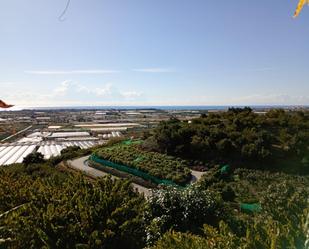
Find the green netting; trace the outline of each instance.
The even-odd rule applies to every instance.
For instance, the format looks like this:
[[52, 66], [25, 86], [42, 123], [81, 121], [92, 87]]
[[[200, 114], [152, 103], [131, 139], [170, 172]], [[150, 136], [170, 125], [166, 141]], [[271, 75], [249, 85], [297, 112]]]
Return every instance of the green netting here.
[[145, 180], [149, 181], [153, 183], [158, 184], [168, 185], [177, 186], [177, 184], [170, 180], [164, 180], [150, 175], [137, 169], [132, 168], [127, 166], [114, 163], [110, 161], [105, 160], [96, 156], [97, 155], [92, 154], [89, 159], [101, 165], [110, 167], [120, 171], [128, 173], [141, 178]]
[[247, 203], [241, 203], [240, 205], [240, 209], [244, 212], [251, 213], [260, 212], [262, 209], [261, 205], [258, 203], [249, 204]]
[[221, 167], [220, 172], [221, 174], [225, 174], [229, 173], [230, 169], [230, 166], [228, 165], [223, 165], [225, 166]]
[[122, 141], [121, 144], [129, 145], [134, 144], [141, 144], [144, 142], [141, 140], [133, 140], [129, 139], [129, 140]]
[[124, 140], [126, 141], [122, 141], [121, 144], [130, 145], [132, 144], [132, 140]]

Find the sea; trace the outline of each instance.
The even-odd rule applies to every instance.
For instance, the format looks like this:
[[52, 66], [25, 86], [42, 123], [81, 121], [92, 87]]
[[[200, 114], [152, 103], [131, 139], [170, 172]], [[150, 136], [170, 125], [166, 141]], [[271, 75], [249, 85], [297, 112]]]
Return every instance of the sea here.
[[51, 110], [49, 111], [56, 110], [186, 110], [206, 110], [204, 111], [211, 110], [226, 110], [232, 107], [242, 108], [247, 106], [255, 110], [276, 109], [280, 108], [281, 109], [296, 109], [303, 108], [307, 109], [309, 106], [303, 105], [220, 105], [222, 106], [216, 105], [204, 105], [202, 106], [69, 106], [47, 107], [14, 107], [11, 109], [4, 109], [7, 111], [33, 110]]

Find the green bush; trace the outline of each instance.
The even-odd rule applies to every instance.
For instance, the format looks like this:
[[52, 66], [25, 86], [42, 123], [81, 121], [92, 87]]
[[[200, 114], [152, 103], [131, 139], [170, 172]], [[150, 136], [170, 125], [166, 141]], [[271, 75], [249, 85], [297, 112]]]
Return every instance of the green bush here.
[[[309, 178], [302, 176], [295, 176], [282, 173], [273, 173], [265, 171], [242, 169], [236, 169], [231, 177], [223, 180], [217, 172], [220, 169], [213, 169], [209, 173], [202, 177], [201, 181], [198, 183], [201, 190], [206, 189], [220, 192], [225, 202], [224, 204], [226, 217], [221, 217], [231, 229], [231, 231], [240, 238], [246, 239], [250, 248], [301, 248], [305, 240], [305, 234], [303, 229], [308, 207], [309, 185]], [[240, 203], [259, 203], [262, 208], [260, 212], [255, 212], [247, 214], [240, 210]], [[225, 197], [229, 193], [228, 198]], [[233, 198], [229, 198], [232, 194]]]
[[139, 145], [134, 144], [130, 145], [120, 144], [114, 146], [99, 148], [95, 153], [98, 157], [111, 162], [130, 167], [140, 170], [153, 176], [157, 177], [161, 179], [166, 179], [171, 180], [179, 184], [184, 184], [188, 182], [191, 178], [191, 174], [190, 170], [182, 159], [177, 158], [154, 152], [148, 152], [141, 149]]
[[44, 158], [43, 154], [42, 154], [38, 152], [33, 152], [35, 153], [32, 153], [28, 155], [23, 159], [23, 163], [27, 166], [31, 164], [37, 164], [42, 163], [44, 162]]
[[144, 244], [144, 228], [142, 216], [145, 205], [144, 199], [132, 190], [129, 182], [121, 180], [114, 180], [106, 178], [91, 183], [81, 177], [72, 176], [60, 181], [56, 178], [34, 179], [28, 176], [17, 176], [1, 171], [0, 178], [0, 247], [11, 248], [107, 248], [142, 248]]
[[246, 232], [246, 236], [242, 237], [235, 235], [227, 224], [221, 221], [219, 224], [218, 229], [208, 225], [204, 226], [203, 234], [198, 236], [190, 233], [183, 233], [172, 231], [165, 233], [155, 244], [151, 249], [222, 249], [224, 248], [235, 249], [295, 249], [304, 248], [304, 240], [298, 240], [291, 236], [289, 230], [286, 225], [270, 221], [267, 219], [263, 221], [265, 222], [249, 224]]
[[240, 167], [275, 170], [297, 173], [307, 172], [303, 165], [302, 161], [309, 153], [309, 112], [291, 112], [280, 110], [273, 110], [264, 115], [259, 115], [255, 113], [249, 108], [232, 108], [226, 112], [204, 115], [200, 118], [193, 119], [191, 123], [179, 121], [175, 119], [161, 122], [153, 131], [153, 135], [147, 138], [144, 144], [147, 150], [160, 152], [195, 161], [197, 166], [199, 161], [207, 163], [213, 160], [219, 163], [223, 161]]
[[80, 147], [76, 146], [72, 146], [62, 150], [60, 155], [55, 157], [51, 157], [48, 161], [47, 159], [47, 164], [54, 166], [58, 165], [60, 162], [73, 159], [78, 157], [82, 157], [91, 154], [92, 152], [95, 148], [81, 149]]
[[165, 232], [170, 229], [174, 229], [177, 231], [190, 231], [198, 233], [205, 223], [209, 224], [216, 225], [220, 216], [222, 216], [222, 205], [221, 200], [215, 192], [204, 191], [195, 186], [194, 186], [183, 189], [178, 189], [171, 187], [164, 189], [154, 191], [152, 195], [148, 200], [148, 213], [146, 213], [146, 220], [149, 225], [147, 229], [148, 241], [152, 242], [160, 237]]
[[156, 244], [150, 249], [226, 249], [224, 248], [233, 249], [254, 249], [254, 247], [247, 247], [245, 240], [239, 238], [231, 232], [229, 228], [224, 222], [220, 222], [218, 230], [210, 225], [204, 225], [203, 234], [199, 236], [193, 234], [187, 233], [183, 233], [172, 231], [167, 232], [161, 239], [156, 242]]

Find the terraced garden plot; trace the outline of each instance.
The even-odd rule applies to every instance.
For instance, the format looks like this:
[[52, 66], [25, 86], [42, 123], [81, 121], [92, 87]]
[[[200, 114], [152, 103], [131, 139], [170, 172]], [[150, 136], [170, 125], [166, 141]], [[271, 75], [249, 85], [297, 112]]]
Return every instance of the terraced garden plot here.
[[191, 172], [187, 165], [186, 161], [170, 156], [163, 154], [152, 152], [143, 151], [138, 145], [134, 144], [130, 145], [122, 144], [114, 146], [102, 148], [95, 152], [96, 156], [105, 160], [139, 170], [157, 178], [169, 180], [182, 185], [188, 182], [191, 178]]

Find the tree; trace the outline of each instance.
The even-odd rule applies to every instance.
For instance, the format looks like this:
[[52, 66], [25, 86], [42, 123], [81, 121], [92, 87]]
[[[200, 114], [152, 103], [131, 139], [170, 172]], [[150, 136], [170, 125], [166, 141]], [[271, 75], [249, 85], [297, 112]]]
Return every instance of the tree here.
[[44, 162], [44, 158], [43, 154], [42, 154], [38, 152], [33, 152], [35, 153], [32, 153], [27, 156], [23, 159], [23, 163], [27, 166], [31, 164], [37, 164], [42, 163]]
[[172, 228], [178, 231], [187, 231], [198, 232], [205, 223], [215, 225], [222, 209], [219, 196], [214, 192], [202, 190], [196, 186], [192, 186], [184, 189], [178, 189], [171, 187], [164, 189], [155, 191], [148, 202], [149, 210], [146, 215], [146, 220], [149, 225], [147, 231], [149, 235], [150, 241], [154, 241], [165, 232]]
[[[144, 198], [135, 192], [128, 181], [116, 180], [109, 178], [104, 178], [98, 181], [90, 182], [81, 176], [70, 176], [59, 182], [56, 178], [34, 180], [24, 176], [16, 176], [18, 180], [11, 176], [4, 178], [4, 174], [1, 174], [0, 188], [1, 194], [0, 214], [22, 204], [19, 208], [0, 219], [0, 238], [10, 238], [10, 242], [6, 248], [93, 248], [120, 249], [125, 248], [134, 249], [143, 248], [145, 235], [142, 216], [145, 208]], [[9, 183], [10, 189], [1, 185]], [[7, 206], [2, 205], [3, 197]]]
[[290, 112], [280, 109], [271, 110], [264, 115], [259, 115], [253, 112], [251, 108], [247, 107], [243, 108], [230, 108], [227, 112], [211, 113], [200, 118], [193, 119], [191, 123], [183, 122], [172, 120], [160, 123], [153, 133], [147, 140], [151, 141], [151, 146], [160, 152], [180, 157], [192, 161], [203, 161], [204, 164], [211, 162], [211, 166], [217, 163], [226, 162], [232, 165], [244, 165], [249, 168], [258, 166], [253, 164], [256, 160], [261, 164], [260, 168], [266, 169], [265, 165], [272, 165], [272, 168], [282, 169], [285, 168], [281, 160], [290, 160], [294, 168], [294, 172], [300, 172], [302, 166], [301, 159], [308, 153], [309, 143], [309, 113], [300, 111], [294, 112]]

